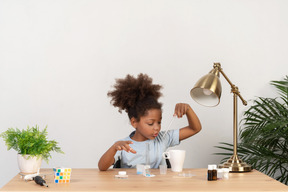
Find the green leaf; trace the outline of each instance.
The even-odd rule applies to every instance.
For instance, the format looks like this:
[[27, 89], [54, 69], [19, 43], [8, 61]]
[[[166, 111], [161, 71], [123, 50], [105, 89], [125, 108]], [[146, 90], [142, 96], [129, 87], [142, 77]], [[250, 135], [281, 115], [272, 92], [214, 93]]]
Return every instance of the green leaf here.
[[60, 153], [64, 153], [58, 145], [58, 144], [59, 143], [54, 140], [48, 140], [47, 135], [48, 137], [47, 126], [41, 131], [37, 125], [36, 126], [31, 128], [28, 125], [27, 129], [23, 129], [22, 131], [17, 128], [8, 128], [8, 130], [0, 134], [0, 138], [1, 136], [5, 142], [6, 145], [8, 150], [13, 149], [19, 153], [24, 155], [28, 154], [32, 156], [36, 156], [40, 157], [41, 156], [48, 164], [48, 159], [51, 158], [51, 154], [49, 154], [53, 151]]
[[[271, 98], [257, 97], [254, 101], [253, 105], [245, 112], [242, 121], [241, 119], [242, 125], [239, 134], [240, 140], [237, 147], [238, 155], [241, 159], [256, 169], [270, 176], [287, 185], [288, 185], [288, 75], [283, 81], [272, 81], [270, 85], [275, 86], [281, 96], [277, 98]], [[224, 150], [225, 152], [214, 153], [217, 155], [221, 155], [225, 156], [221, 161], [228, 159], [233, 153], [233, 145], [231, 144], [222, 142], [216, 148]]]

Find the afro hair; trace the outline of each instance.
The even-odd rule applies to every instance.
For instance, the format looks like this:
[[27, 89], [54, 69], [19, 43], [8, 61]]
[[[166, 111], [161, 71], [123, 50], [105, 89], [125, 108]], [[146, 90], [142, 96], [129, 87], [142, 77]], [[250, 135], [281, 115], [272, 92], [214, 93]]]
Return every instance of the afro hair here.
[[116, 79], [116, 82], [114, 86], [114, 90], [108, 92], [108, 96], [112, 98], [111, 103], [114, 107], [118, 107], [120, 114], [123, 110], [127, 112], [130, 119], [133, 117], [140, 121], [140, 116], [144, 116], [149, 109], [162, 109], [162, 104], [158, 102], [159, 97], [162, 96], [160, 91], [162, 87], [161, 85], [155, 84], [152, 83], [152, 78], [145, 74], [140, 73], [137, 78], [130, 75], [128, 75], [123, 79]]

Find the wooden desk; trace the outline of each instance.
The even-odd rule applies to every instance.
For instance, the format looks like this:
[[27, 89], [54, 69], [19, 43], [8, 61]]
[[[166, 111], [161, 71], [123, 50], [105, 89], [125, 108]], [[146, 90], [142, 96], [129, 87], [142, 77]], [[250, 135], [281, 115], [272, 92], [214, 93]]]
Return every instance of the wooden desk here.
[[[207, 181], [207, 169], [184, 169], [184, 173], [188, 173], [190, 171], [194, 176], [189, 178], [185, 177], [179, 177], [178, 174], [169, 170], [166, 175], [160, 175], [158, 169], [152, 169], [151, 173], [157, 175], [154, 177], [148, 178], [141, 175], [137, 175], [135, 169], [110, 169], [107, 171], [102, 172], [97, 169], [72, 169], [71, 182], [67, 184], [57, 184], [53, 183], [53, 171], [45, 169], [40, 172], [50, 174], [46, 176], [46, 181], [49, 186], [48, 188], [43, 186], [38, 185], [33, 181], [26, 182], [17, 175], [0, 190], [1, 191], [22, 191], [59, 191], [57, 192], [66, 191], [81, 191], [85, 192], [90, 191], [103, 191], [101, 192], [118, 191], [135, 192], [142, 191], [156, 192], [163, 191], [172, 191], [176, 192], [185, 191], [230, 191], [248, 191], [253, 192], [257, 191], [261, 192], [266, 191], [288, 191], [288, 187], [285, 185], [255, 170], [247, 173], [229, 173], [229, 179], [227, 180]], [[127, 171], [128, 177], [127, 179], [118, 179], [113, 176], [117, 175], [119, 170], [123, 171], [123, 170]]]

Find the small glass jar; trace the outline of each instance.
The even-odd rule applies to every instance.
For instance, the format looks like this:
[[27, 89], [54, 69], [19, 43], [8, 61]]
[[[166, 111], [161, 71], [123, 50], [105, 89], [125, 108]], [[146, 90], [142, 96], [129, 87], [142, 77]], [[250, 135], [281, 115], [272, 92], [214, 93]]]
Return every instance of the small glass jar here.
[[230, 172], [229, 168], [223, 168], [222, 171], [223, 169], [223, 174], [222, 178], [225, 179], [229, 179], [229, 170]]

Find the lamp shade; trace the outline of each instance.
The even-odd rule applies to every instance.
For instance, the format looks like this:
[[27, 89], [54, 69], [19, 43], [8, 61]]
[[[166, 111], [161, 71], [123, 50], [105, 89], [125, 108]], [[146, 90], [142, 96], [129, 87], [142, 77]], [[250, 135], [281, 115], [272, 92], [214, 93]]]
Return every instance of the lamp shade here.
[[191, 90], [190, 93], [191, 97], [198, 103], [204, 106], [208, 106], [211, 107], [215, 106], [219, 104], [222, 90], [221, 83], [219, 77], [219, 71], [216, 69], [214, 69], [211, 71], [206, 75], [199, 79]]

